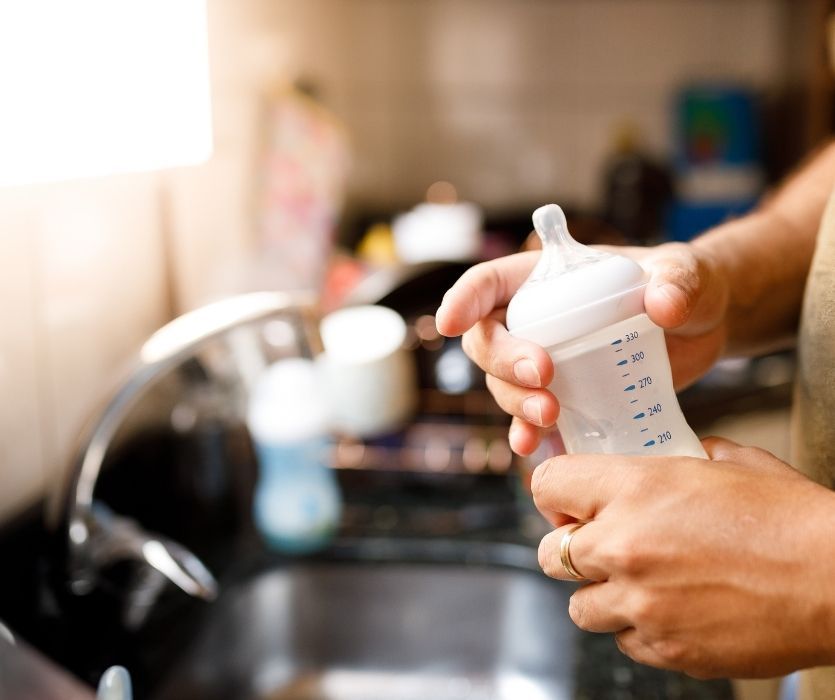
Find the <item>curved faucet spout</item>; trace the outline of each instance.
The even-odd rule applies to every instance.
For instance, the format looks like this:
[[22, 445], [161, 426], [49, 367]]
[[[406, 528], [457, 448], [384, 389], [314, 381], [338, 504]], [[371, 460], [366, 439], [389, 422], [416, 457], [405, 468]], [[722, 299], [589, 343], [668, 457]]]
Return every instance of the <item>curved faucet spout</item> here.
[[67, 490], [53, 504], [51, 520], [54, 526], [65, 528], [69, 587], [75, 594], [84, 594], [95, 587], [99, 570], [109, 562], [120, 558], [141, 561], [190, 595], [212, 601], [217, 595], [217, 582], [194, 554], [175, 542], [143, 531], [135, 522], [115, 514], [93, 498], [96, 484], [111, 443], [131, 411], [160, 378], [201, 351], [207, 343], [243, 326], [282, 316], [292, 318], [302, 352], [312, 355], [319, 349], [313, 322], [315, 315], [315, 297], [310, 294], [292, 294], [276, 292], [257, 292], [228, 298], [192, 311], [172, 321], [149, 338], [139, 352], [134, 368], [84, 435], [70, 472]]
[[216, 580], [199, 559], [185, 547], [169, 539], [145, 531], [132, 519], [117, 515], [102, 503], [94, 502], [93, 508], [87, 512], [87, 528], [90, 535], [88, 546], [89, 563], [96, 571], [121, 560], [143, 561], [189, 595], [209, 601], [217, 598], [218, 588]]

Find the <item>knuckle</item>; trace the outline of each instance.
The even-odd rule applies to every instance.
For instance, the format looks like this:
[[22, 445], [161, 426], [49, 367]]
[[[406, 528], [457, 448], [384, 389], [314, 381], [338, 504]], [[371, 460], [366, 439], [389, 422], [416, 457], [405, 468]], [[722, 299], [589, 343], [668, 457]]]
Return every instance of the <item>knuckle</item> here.
[[512, 392], [502, 380], [487, 372], [485, 379], [486, 387], [496, 403], [502, 410], [509, 414], [514, 415], [522, 414], [513, 396]]
[[645, 558], [642, 552], [636, 547], [625, 547], [615, 555], [615, 567], [623, 573], [627, 575], [635, 575], [640, 573], [645, 567]]
[[474, 337], [475, 331], [472, 327], [464, 333], [461, 339], [462, 351], [471, 359], [475, 361], [476, 358], [474, 344]]
[[773, 453], [763, 448], [759, 447], [752, 447], [750, 448], [746, 448], [751, 450], [751, 457], [756, 459], [758, 461], [773, 461], [778, 459]]
[[629, 617], [633, 622], [635, 627], [641, 629], [652, 629], [656, 626], [656, 622], [659, 608], [657, 602], [652, 594], [645, 592], [641, 592], [633, 595], [629, 607]]
[[497, 391], [499, 390], [499, 385], [496, 377], [486, 372], [485, 377], [485, 381], [486, 387], [490, 393], [498, 403]]
[[572, 595], [569, 600], [568, 612], [569, 616], [576, 626], [581, 629], [588, 630], [590, 621], [590, 614], [588, 602], [585, 597], [578, 592]]
[[553, 545], [553, 537], [549, 534], [542, 539], [538, 548], [538, 562], [541, 569], [549, 576], [553, 576], [556, 571], [555, 566], [555, 549]]
[[539, 503], [544, 495], [548, 492], [551, 483], [553, 479], [553, 460], [549, 459], [537, 466], [533, 473], [531, 483], [531, 489], [533, 497], [535, 503]]
[[720, 676], [721, 674], [712, 671], [706, 668], [688, 668], [686, 670], [687, 674], [697, 680], [706, 681]]
[[681, 669], [688, 666], [691, 654], [688, 646], [679, 640], [667, 638], [661, 638], [655, 640], [650, 643], [652, 650], [667, 668], [677, 669]]
[[472, 297], [476, 298], [481, 294], [486, 282], [490, 280], [490, 262], [483, 262], [472, 266], [465, 271], [459, 279], [458, 284], [465, 288]]
[[626, 656], [640, 662], [640, 660], [638, 652], [641, 647], [637, 640], [634, 630], [631, 630], [632, 634], [629, 634], [624, 631], [615, 634], [614, 639], [617, 647], [620, 652]]
[[599, 555], [606, 566], [608, 570], [629, 576], [639, 573], [645, 566], [645, 557], [639, 546], [629, 536], [611, 536], [608, 541], [601, 543]]
[[507, 350], [497, 335], [498, 327], [494, 322], [486, 321], [480, 321], [462, 335], [462, 348], [465, 354], [485, 371], [501, 378], [511, 377], [510, 369], [515, 359], [507, 357]]
[[630, 649], [631, 645], [628, 638], [622, 633], [618, 633], [614, 635], [614, 640], [617, 647], [620, 652], [625, 655], [631, 658]]
[[486, 347], [485, 360], [485, 369], [490, 373], [503, 378], [508, 375], [505, 369], [507, 364], [500, 351], [500, 350], [493, 345], [488, 344]]
[[723, 669], [720, 663], [711, 663], [706, 660], [700, 655], [697, 657], [692, 654], [687, 666], [682, 669], [689, 675], [698, 680], [705, 681], [729, 675], [727, 669]]

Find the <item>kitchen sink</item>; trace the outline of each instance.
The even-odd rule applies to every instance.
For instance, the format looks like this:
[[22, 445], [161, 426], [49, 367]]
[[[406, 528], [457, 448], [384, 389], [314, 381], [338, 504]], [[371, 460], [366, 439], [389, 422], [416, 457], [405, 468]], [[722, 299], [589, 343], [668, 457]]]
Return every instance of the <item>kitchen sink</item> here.
[[268, 569], [228, 588], [210, 611], [191, 648], [154, 695], [155, 700], [428, 700], [492, 699], [559, 700], [572, 697], [577, 632], [565, 613], [572, 587], [529, 570], [483, 564], [308, 561]]

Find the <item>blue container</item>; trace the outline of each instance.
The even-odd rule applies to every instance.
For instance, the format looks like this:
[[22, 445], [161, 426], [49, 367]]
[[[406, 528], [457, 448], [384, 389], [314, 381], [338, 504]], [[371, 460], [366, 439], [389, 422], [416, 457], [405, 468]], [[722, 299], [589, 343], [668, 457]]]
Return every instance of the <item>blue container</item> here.
[[752, 92], [744, 88], [716, 85], [700, 85], [684, 89], [679, 95], [676, 106], [676, 134], [675, 169], [680, 172], [694, 167], [713, 166], [759, 166], [761, 160], [759, 116], [756, 98]]
[[674, 169], [676, 197], [666, 216], [667, 237], [672, 240], [687, 241], [702, 232], [751, 209], [759, 199], [763, 183], [761, 160], [759, 111], [756, 96], [745, 88], [719, 84], [703, 84], [685, 88], [678, 96], [675, 109], [675, 146]]
[[334, 471], [327, 465], [328, 442], [323, 438], [287, 444], [265, 444], [256, 442], [255, 448], [260, 467], [260, 475], [254, 499], [254, 516], [256, 527], [269, 546], [280, 551], [296, 554], [312, 552], [327, 545], [335, 533], [340, 520], [341, 510], [341, 498]]
[[285, 553], [307, 553], [326, 546], [338, 528], [341, 512], [341, 499], [336, 477], [329, 465], [329, 442], [327, 438], [327, 400], [317, 366], [312, 360], [301, 358], [289, 358], [270, 365], [255, 381], [249, 401], [247, 420], [259, 465], [259, 476], [253, 504], [255, 525], [268, 545]]

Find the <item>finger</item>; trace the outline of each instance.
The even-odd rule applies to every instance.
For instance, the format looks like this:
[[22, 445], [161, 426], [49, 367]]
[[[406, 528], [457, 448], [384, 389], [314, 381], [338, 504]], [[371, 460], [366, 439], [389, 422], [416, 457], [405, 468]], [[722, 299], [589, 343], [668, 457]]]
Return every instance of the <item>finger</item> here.
[[454, 336], [461, 335], [496, 308], [506, 306], [512, 296], [525, 280], [539, 257], [539, 252], [526, 252], [500, 258], [476, 265], [465, 272], [453, 286], [446, 293], [436, 314], [436, 323], [439, 333], [446, 336]]
[[[674, 639], [654, 639], [645, 637], [640, 631], [634, 628], [628, 628], [616, 634], [615, 639], [621, 652], [639, 663], [663, 669], [681, 671], [686, 670], [689, 674], [695, 659], [691, 651], [681, 642]], [[704, 679], [710, 676], [700, 675]]]
[[669, 244], [658, 248], [642, 262], [650, 273], [650, 280], [645, 293], [645, 304], [647, 312], [653, 321], [666, 330], [685, 326], [688, 334], [698, 335], [714, 328], [717, 320], [717, 309], [723, 309], [726, 305], [727, 287], [715, 266], [703, 253], [686, 244]]
[[730, 462], [748, 468], [752, 468], [777, 475], [778, 474], [792, 478], [800, 477], [800, 473], [768, 451], [760, 448], [742, 446], [727, 439], [715, 437], [709, 437], [701, 441], [710, 459], [714, 461]]
[[618, 632], [630, 626], [630, 621], [624, 610], [624, 594], [623, 587], [613, 582], [596, 582], [584, 586], [574, 592], [569, 601], [569, 615], [574, 623], [580, 628], [589, 632], [602, 633]]
[[[564, 514], [576, 520], [586, 522], [594, 519], [619, 492], [641, 466], [632, 458], [620, 455], [585, 454], [558, 456], [545, 461], [536, 468], [532, 476], [531, 488], [536, 508], [548, 519], [557, 514]], [[640, 458], [642, 464], [655, 458]]]
[[743, 452], [749, 449], [725, 438], [713, 437], [709, 437], [702, 440], [702, 444], [710, 459], [716, 461], [723, 461], [736, 462]]
[[558, 405], [556, 399], [549, 391], [542, 389], [537, 390], [519, 386], [501, 380], [488, 374], [486, 380], [488, 389], [500, 407], [506, 412], [540, 427], [550, 427], [555, 423], [558, 412]]
[[621, 652], [638, 663], [658, 668], [673, 669], [672, 665], [658, 653], [654, 649], [649, 643], [645, 641], [638, 631], [631, 627], [618, 632], [615, 636], [616, 643]]
[[508, 440], [512, 451], [518, 455], [525, 457], [533, 453], [540, 444], [542, 436], [540, 429], [524, 420], [514, 417], [511, 423], [508, 435]]
[[717, 437], [708, 437], [701, 441], [710, 459], [714, 461], [730, 462], [741, 465], [752, 466], [761, 469], [768, 469], [772, 466], [778, 471], [791, 468], [768, 451], [759, 448], [743, 446], [729, 440]]
[[482, 369], [487, 373], [508, 382], [530, 387], [543, 387], [548, 385], [553, 378], [554, 368], [553, 363], [545, 350], [534, 343], [511, 336], [503, 324], [495, 318], [489, 317], [478, 322], [463, 335], [462, 346], [466, 354]]
[[715, 330], [701, 335], [696, 335], [674, 334], [667, 334], [665, 338], [673, 377], [677, 391], [689, 386], [704, 374], [704, 369], [713, 365], [720, 358], [726, 343], [726, 329], [720, 324]]
[[[568, 549], [568, 556], [575, 571], [586, 579], [594, 581], [606, 581], [610, 573], [605, 570], [595, 555], [595, 550], [599, 525], [593, 521], [582, 525], [572, 533]], [[539, 563], [545, 574], [552, 578], [569, 581], [577, 580], [563, 565], [561, 557], [561, 547], [563, 539], [577, 526], [577, 521], [572, 521], [566, 516], [555, 516], [554, 523], [558, 527], [543, 538], [538, 549]]]

